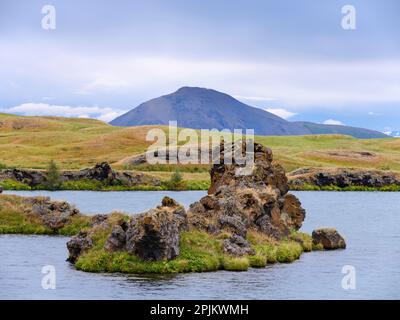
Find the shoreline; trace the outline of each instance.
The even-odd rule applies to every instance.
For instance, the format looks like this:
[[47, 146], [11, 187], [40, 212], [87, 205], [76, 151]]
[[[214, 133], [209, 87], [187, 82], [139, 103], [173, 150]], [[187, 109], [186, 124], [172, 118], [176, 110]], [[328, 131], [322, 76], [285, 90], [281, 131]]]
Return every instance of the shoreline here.
[[[93, 167], [75, 171], [56, 170], [54, 174], [58, 177], [56, 183], [49, 183], [49, 172], [32, 169], [0, 169], [0, 190], [20, 190], [29, 191], [33, 190], [54, 191], [135, 191], [204, 191], [209, 189], [211, 185], [211, 180], [209, 176], [202, 174], [198, 176], [184, 171], [166, 172], [146, 172], [133, 170], [125, 171], [114, 170], [108, 162], [102, 162]], [[294, 191], [336, 191], [340, 192], [355, 191], [382, 192], [400, 192], [400, 176], [399, 172], [367, 169], [326, 167], [322, 168], [313, 168], [301, 168], [287, 173], [286, 180], [289, 190]]]
[[[179, 192], [188, 191], [206, 191], [209, 189], [209, 185], [199, 188], [183, 188], [173, 189], [160, 186], [137, 186], [133, 187], [113, 186], [109, 186], [102, 188], [62, 188], [53, 190], [42, 188], [31, 187], [28, 185], [23, 185], [17, 188], [10, 188], [4, 187], [0, 182], [0, 187], [5, 191], [78, 191], [87, 191], [110, 192], [114, 192], [118, 191], [121, 192], [144, 191], [152, 192], [153, 191], [175, 191]], [[356, 186], [341, 188], [336, 185], [320, 187], [316, 185], [305, 185], [307, 186], [290, 188], [289, 191], [300, 191], [305, 192], [309, 191], [338, 192], [400, 192], [400, 186], [394, 185], [377, 188], [376, 187]]]

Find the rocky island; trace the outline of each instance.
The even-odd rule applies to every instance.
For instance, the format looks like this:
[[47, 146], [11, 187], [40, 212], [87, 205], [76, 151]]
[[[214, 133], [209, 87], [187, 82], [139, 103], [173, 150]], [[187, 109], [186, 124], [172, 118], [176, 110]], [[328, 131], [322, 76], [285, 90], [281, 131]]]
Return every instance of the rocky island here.
[[189, 207], [187, 211], [173, 199], [165, 197], [160, 206], [138, 215], [130, 217], [115, 213], [111, 215], [98, 216], [67, 243], [69, 254], [68, 260], [76, 265], [76, 269], [91, 272], [162, 273], [217, 271], [222, 269], [240, 271], [246, 270], [250, 267], [264, 267], [268, 264], [277, 262], [288, 263], [298, 259], [303, 252], [315, 250], [345, 248], [344, 239], [333, 229], [320, 229], [315, 231], [312, 236], [298, 231], [303, 223], [306, 214], [299, 200], [288, 192], [288, 181], [282, 166], [273, 163], [272, 150], [259, 144], [254, 144], [255, 161], [251, 175], [243, 176], [234, 175], [239, 164], [224, 164], [221, 151], [221, 163], [213, 166], [211, 170], [211, 186], [207, 195]]

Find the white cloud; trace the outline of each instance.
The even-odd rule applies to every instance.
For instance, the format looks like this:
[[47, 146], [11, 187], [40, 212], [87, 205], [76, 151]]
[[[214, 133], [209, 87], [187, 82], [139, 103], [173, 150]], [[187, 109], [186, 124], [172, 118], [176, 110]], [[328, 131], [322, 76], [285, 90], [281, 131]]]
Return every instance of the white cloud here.
[[99, 107], [95, 106], [91, 107], [80, 106], [76, 107], [63, 105], [54, 105], [43, 103], [23, 103], [23, 104], [3, 110], [4, 111], [10, 113], [15, 113], [24, 115], [29, 116], [59, 116], [68, 117], [89, 118], [93, 118], [108, 122], [112, 120], [118, 116], [126, 112], [127, 110], [116, 109], [108, 107]]
[[292, 112], [285, 109], [279, 108], [267, 108], [269, 109], [265, 109], [265, 110], [278, 116], [284, 119], [288, 119], [298, 114], [293, 112]]
[[[345, 108], [360, 109], [365, 108], [365, 104], [390, 103], [400, 102], [400, 60], [379, 60], [345, 61], [280, 59], [264, 61], [235, 59], [220, 60], [207, 58], [195, 59], [182, 56], [172, 58], [166, 55], [152, 56], [144, 53], [126, 54], [118, 52], [84, 51], [77, 52], [53, 47], [46, 48], [45, 57], [42, 46], [33, 42], [26, 47], [16, 44], [1, 44], [0, 57], [2, 63], [0, 67], [1, 79], [12, 79], [15, 83], [24, 82], [24, 93], [33, 97], [39, 91], [43, 96], [49, 93], [62, 96], [73, 93], [90, 94], [94, 97], [116, 95], [124, 99], [124, 104], [130, 104], [131, 99], [157, 96], [171, 91], [183, 85], [201, 86], [215, 89], [236, 95], [236, 97], [258, 102], [274, 100], [278, 104], [297, 112], [307, 109], [324, 108], [334, 109]], [[15, 71], [15, 65], [24, 71], [20, 76]], [[37, 74], [41, 74], [41, 81], [37, 82]]]
[[249, 96], [233, 95], [233, 97], [239, 100], [244, 99], [242, 100], [259, 101], [274, 101], [277, 99], [272, 97], [253, 96]]
[[330, 125], [344, 125], [341, 121], [332, 119], [329, 119], [325, 121], [324, 120], [323, 124]]

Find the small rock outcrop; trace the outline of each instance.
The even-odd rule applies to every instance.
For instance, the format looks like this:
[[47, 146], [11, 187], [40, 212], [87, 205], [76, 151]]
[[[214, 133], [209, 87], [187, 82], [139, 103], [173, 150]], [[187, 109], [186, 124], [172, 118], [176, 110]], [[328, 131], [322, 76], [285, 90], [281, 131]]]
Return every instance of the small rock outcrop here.
[[0, 170], [0, 181], [7, 180], [12, 180], [23, 183], [32, 187], [32, 186], [36, 186], [41, 184], [45, 182], [46, 180], [46, 175], [44, 171], [36, 170], [14, 169], [4, 169]]
[[67, 247], [69, 254], [67, 261], [72, 262], [70, 263], [75, 263], [80, 255], [84, 252], [90, 249], [93, 245], [93, 241], [88, 232], [86, 231], [81, 231], [78, 235], [73, 237], [72, 239], [67, 242]]
[[126, 232], [128, 228], [128, 224], [124, 221], [122, 221], [113, 227], [111, 234], [107, 240], [104, 247], [107, 251], [111, 251], [111, 252], [123, 249], [125, 247], [126, 241]]
[[293, 189], [300, 189], [305, 185], [312, 185], [320, 187], [335, 186], [342, 188], [355, 186], [375, 188], [380, 188], [388, 186], [393, 186], [395, 185], [400, 186], [400, 176], [393, 172], [388, 171], [370, 170], [339, 168], [303, 168], [294, 171], [288, 174], [290, 187]]
[[55, 231], [63, 227], [70, 221], [71, 217], [75, 216], [80, 214], [79, 210], [72, 205], [67, 202], [63, 201], [51, 201], [49, 197], [30, 197], [23, 200], [27, 207], [27, 213], [35, 216], [39, 218], [43, 224], [45, 226]]
[[[93, 234], [98, 230], [108, 230], [111, 226], [109, 222], [110, 217], [109, 215], [97, 214], [99, 215], [92, 216], [89, 224], [91, 228], [87, 230], [83, 230], [79, 232], [76, 236], [72, 237], [67, 243], [67, 247], [69, 254], [67, 261], [75, 263], [81, 254], [87, 251], [92, 248], [93, 244]], [[105, 248], [112, 248], [114, 251], [118, 245], [116, 241], [118, 239], [118, 235], [112, 232], [110, 238], [113, 239], [108, 239], [105, 245]], [[116, 224], [120, 227], [124, 225], [124, 221], [120, 221]]]
[[146, 261], [166, 260], [170, 260], [179, 255], [179, 249], [180, 231], [187, 229], [187, 219], [185, 209], [174, 200], [166, 197], [162, 200], [162, 205], [148, 211], [142, 214], [133, 217], [126, 232], [126, 248], [129, 253], [137, 256]]
[[[145, 261], [170, 260], [176, 257], [180, 251], [179, 244], [181, 231], [187, 230], [188, 226], [187, 221], [187, 217], [185, 209], [174, 200], [166, 196], [162, 201], [161, 205], [144, 213], [133, 216], [128, 223], [122, 219], [113, 225], [111, 232], [104, 245], [104, 249], [111, 252], [122, 250], [126, 250], [130, 254], [138, 256]], [[80, 254], [91, 248], [93, 242], [91, 237], [95, 228], [111, 229], [107, 216], [101, 215], [97, 215], [92, 218], [91, 229], [87, 232], [81, 232], [70, 240], [67, 245], [69, 252], [69, 261], [75, 263]]]
[[[223, 152], [225, 148], [221, 145], [220, 164], [213, 165], [211, 172], [211, 186], [208, 192], [209, 194], [190, 206], [189, 215], [190, 225], [214, 233], [225, 231], [233, 236], [225, 244], [225, 251], [235, 253], [244, 254], [249, 252], [246, 238], [248, 229], [253, 228], [277, 239], [288, 236], [291, 230], [299, 230], [305, 217], [305, 211], [301, 206], [301, 202], [293, 195], [287, 193], [289, 189], [285, 172], [281, 166], [273, 163], [272, 151], [260, 144], [254, 143], [254, 165], [250, 174], [242, 176], [236, 174], [236, 170], [241, 167], [234, 159], [233, 164], [224, 164]], [[242, 150], [245, 150], [245, 143], [242, 143]], [[239, 251], [238, 247], [246, 249]]]
[[338, 233], [336, 229], [330, 228], [322, 228], [313, 231], [312, 236], [314, 245], [322, 245], [323, 248], [327, 250], [344, 249], [346, 248], [346, 243], [343, 237]]

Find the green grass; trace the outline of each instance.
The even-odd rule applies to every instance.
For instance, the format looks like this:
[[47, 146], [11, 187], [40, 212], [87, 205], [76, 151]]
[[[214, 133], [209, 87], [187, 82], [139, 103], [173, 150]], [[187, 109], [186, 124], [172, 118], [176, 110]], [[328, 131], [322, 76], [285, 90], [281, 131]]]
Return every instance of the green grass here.
[[73, 216], [69, 222], [63, 227], [58, 230], [57, 234], [66, 236], [70, 236], [77, 235], [80, 231], [84, 229], [89, 228], [91, 218], [87, 216]]
[[250, 264], [249, 257], [234, 257], [226, 256], [222, 259], [222, 263], [221, 268], [228, 271], [247, 271], [250, 266]]
[[290, 263], [300, 258], [301, 255], [303, 251], [302, 245], [294, 241], [282, 241], [278, 246], [276, 252], [276, 260], [281, 263]]
[[[267, 236], [261, 233], [255, 232], [250, 232], [248, 236], [249, 241], [256, 253], [256, 256], [260, 256], [266, 259], [266, 264], [283, 263], [289, 263], [299, 259], [302, 253], [312, 250], [312, 239], [310, 243], [311, 236], [304, 234], [295, 234], [299, 236], [299, 239], [295, 240], [289, 239], [278, 241], [271, 239]], [[305, 243], [298, 243], [300, 238]]]
[[[162, 181], [160, 186], [144, 185], [131, 186], [121, 185], [106, 185], [99, 181], [95, 180], [78, 180], [76, 181], [71, 181], [63, 182], [58, 190], [79, 190], [102, 191], [165, 191], [169, 190], [173, 191], [194, 190], [208, 190], [210, 186], [210, 180], [186, 180], [179, 184], [172, 184], [167, 180], [162, 180]], [[289, 189], [293, 191], [335, 191], [340, 192], [353, 191], [376, 192], [400, 192], [400, 185], [393, 185], [381, 187], [351, 186], [343, 188], [333, 185], [320, 187], [315, 185], [305, 184], [301, 186], [293, 186]], [[45, 185], [38, 185], [34, 187], [30, 187], [29, 185], [13, 180], [8, 179], [6, 180], [0, 181], [0, 185], [5, 190], [49, 190]]]
[[0, 207], [0, 234], [52, 234], [53, 232], [52, 230], [43, 226], [39, 221], [29, 218], [21, 212], [12, 209], [4, 208]]
[[225, 236], [219, 236], [211, 235], [203, 231], [193, 230], [181, 233], [180, 246], [181, 251], [178, 257], [169, 261], [146, 262], [135, 256], [129, 255], [126, 251], [112, 252], [107, 252], [103, 247], [111, 229], [105, 231], [100, 229], [94, 237], [94, 246], [92, 249], [80, 256], [75, 265], [77, 269], [88, 272], [116, 272], [141, 274], [146, 273], [155, 273], [159, 274], [172, 273], [203, 272], [222, 270], [237, 271], [245, 271], [251, 268], [264, 268], [267, 264], [278, 263], [289, 263], [298, 259], [303, 252], [312, 250], [312, 242], [310, 243], [311, 236], [301, 233], [292, 233], [307, 244], [305, 245], [293, 240], [276, 241], [258, 232], [253, 231], [249, 235], [249, 240], [256, 253], [255, 255], [247, 255], [240, 257], [236, 257], [223, 253], [222, 248], [222, 242]]
[[219, 242], [208, 234], [200, 231], [190, 231], [181, 233], [180, 248], [180, 254], [177, 258], [170, 261], [166, 261], [146, 262], [139, 259], [138, 257], [130, 255], [125, 251], [111, 253], [104, 250], [103, 247], [108, 234], [100, 234], [95, 241], [93, 249], [81, 256], [75, 264], [76, 268], [83, 271], [94, 272], [111, 272], [134, 273], [156, 273], [163, 274], [167, 273], [196, 272], [215, 271], [220, 269], [221, 265], [221, 258], [222, 254]]
[[253, 268], [262, 268], [266, 267], [267, 263], [267, 258], [264, 256], [260, 254], [257, 254], [253, 256], [249, 256], [248, 261], [249, 259], [250, 266]]
[[22, 197], [7, 195], [0, 195], [0, 234], [30, 234], [53, 235], [62, 235], [69, 236], [76, 235], [81, 230], [89, 226], [90, 217], [86, 216], [75, 216], [71, 217], [64, 227], [58, 230], [53, 230], [45, 226], [38, 217], [30, 213], [29, 206], [22, 202]]
[[7, 180], [0, 181], [0, 186], [5, 190], [31, 190], [31, 188], [29, 185], [13, 180], [9, 179], [5, 179]]

